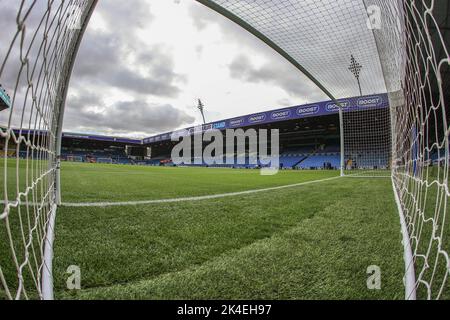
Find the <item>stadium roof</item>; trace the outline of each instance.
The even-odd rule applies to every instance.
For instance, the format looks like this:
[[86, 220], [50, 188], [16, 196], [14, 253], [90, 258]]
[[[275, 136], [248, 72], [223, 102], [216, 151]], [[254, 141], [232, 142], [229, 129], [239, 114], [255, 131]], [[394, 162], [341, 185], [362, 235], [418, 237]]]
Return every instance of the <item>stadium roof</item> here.
[[[131, 144], [151, 144], [171, 140], [172, 135], [181, 136], [192, 134], [198, 130], [205, 131], [213, 129], [223, 130], [230, 129], [236, 129], [249, 127], [266, 124], [270, 124], [285, 121], [338, 114], [338, 105], [332, 100], [329, 100], [320, 102], [281, 108], [263, 112], [234, 117], [214, 122], [199, 126], [194, 126], [178, 130], [160, 134], [143, 139], [135, 139], [123, 137], [67, 132], [63, 132], [63, 138], [70, 139], [78, 139], [95, 141], [112, 142]], [[338, 103], [344, 108], [344, 112], [385, 108], [389, 106], [389, 100], [387, 94], [376, 94], [359, 97], [354, 97], [343, 99], [339, 99]], [[21, 135], [45, 132], [40, 130], [32, 130], [22, 129]], [[14, 129], [14, 133], [19, 133], [19, 129]]]
[[133, 144], [142, 144], [142, 140], [140, 139], [134, 139], [122, 137], [107, 136], [101, 135], [79, 134], [81, 133], [69, 133], [65, 132], [64, 134], [63, 132], [63, 138], [69, 138], [82, 139], [99, 141], [112, 142], [124, 143]]
[[[114, 142], [132, 144], [142, 144], [142, 139], [134, 139], [122, 137], [118, 137], [101, 135], [95, 135], [79, 133], [71, 133], [65, 132], [62, 134], [63, 138], [69, 138], [89, 140], [97, 141]], [[22, 136], [37, 134], [38, 135], [47, 133], [49, 131], [41, 130], [35, 130], [23, 129], [21, 130], [17, 129], [13, 129], [14, 133], [17, 134], [20, 132]], [[3, 130], [5, 128], [0, 126]]]
[[[143, 144], [148, 144], [171, 140], [172, 136], [184, 136], [199, 131], [205, 131], [213, 129], [223, 130], [228, 129], [235, 129], [264, 124], [269, 124], [284, 121], [337, 114], [339, 111], [338, 106], [333, 100], [329, 100], [310, 104], [294, 106], [258, 113], [241, 116], [218, 121], [210, 123], [200, 126], [187, 128], [171, 132], [164, 133], [143, 139]], [[385, 108], [389, 106], [389, 103], [387, 94], [377, 94], [367, 96], [347, 98], [338, 100], [339, 104], [344, 108], [344, 112]]]

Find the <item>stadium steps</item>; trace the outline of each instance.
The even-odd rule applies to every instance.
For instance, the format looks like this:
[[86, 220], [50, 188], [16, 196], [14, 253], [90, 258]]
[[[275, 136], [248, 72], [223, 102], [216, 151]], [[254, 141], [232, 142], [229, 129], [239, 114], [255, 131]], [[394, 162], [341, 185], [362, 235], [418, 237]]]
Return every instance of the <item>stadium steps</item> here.
[[309, 156], [306, 156], [292, 166], [294, 168], [301, 164], [303, 162], [307, 160], [311, 155], [307, 155]]
[[309, 158], [316, 155], [318, 153], [319, 149], [320, 148], [316, 148], [311, 154], [309, 154], [295, 164], [294, 164], [293, 168], [295, 168], [305, 161]]

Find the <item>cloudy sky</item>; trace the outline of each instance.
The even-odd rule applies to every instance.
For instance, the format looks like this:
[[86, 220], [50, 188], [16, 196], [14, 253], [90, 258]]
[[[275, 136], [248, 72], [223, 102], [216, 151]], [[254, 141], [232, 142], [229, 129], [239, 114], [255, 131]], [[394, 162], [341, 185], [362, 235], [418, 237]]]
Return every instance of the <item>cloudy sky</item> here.
[[197, 98], [201, 98], [206, 106], [207, 122], [259, 111], [320, 100], [327, 99], [312, 83], [276, 53], [240, 27], [193, 0], [133, 0], [131, 6], [129, 1], [109, 0], [99, 2], [83, 40], [74, 70], [67, 102], [64, 130], [69, 131], [111, 134], [142, 137], [200, 123], [202, 118], [195, 107]]
[[[66, 103], [64, 131], [105, 134], [135, 137], [145, 137], [202, 123], [201, 116], [196, 108], [197, 99], [201, 98], [206, 107], [206, 117], [209, 122], [250, 113], [328, 99], [317, 87], [293, 66], [257, 38], [224, 17], [193, 0], [100, 0], [95, 10], [81, 45], [74, 68]], [[282, 43], [288, 40], [287, 51], [308, 70], [338, 98], [359, 95], [353, 75], [348, 70], [349, 57], [354, 54], [364, 66], [361, 81], [364, 94], [383, 92], [384, 84], [379, 59], [372, 31], [367, 28], [367, 14], [363, 1], [347, 0], [305, 0], [281, 7], [276, 3], [259, 0], [261, 5], [253, 7], [246, 20], [264, 27], [266, 16], [280, 23], [270, 36]], [[36, 59], [43, 36], [33, 43], [33, 25], [38, 25], [47, 9], [47, 1], [24, 1], [0, 0], [0, 64], [7, 54], [10, 42], [14, 44], [0, 79], [0, 83], [11, 93], [16, 93], [12, 118], [5, 112], [0, 113], [0, 124], [14, 126], [35, 115], [28, 89], [30, 83], [39, 82], [39, 70], [34, 70], [31, 62], [19, 73], [26, 49], [30, 44], [29, 60], [42, 65], [42, 50], [40, 60]], [[21, 3], [27, 8], [33, 6], [32, 14], [28, 16], [26, 9], [22, 10], [21, 17], [27, 16], [25, 32], [14, 38], [17, 31], [16, 17]], [[21, 50], [20, 41], [22, 34], [26, 36]], [[254, 1], [240, 0], [242, 5]], [[26, 77], [33, 73], [33, 82]], [[14, 90], [17, 77], [20, 85]], [[39, 101], [44, 108], [47, 101]]]

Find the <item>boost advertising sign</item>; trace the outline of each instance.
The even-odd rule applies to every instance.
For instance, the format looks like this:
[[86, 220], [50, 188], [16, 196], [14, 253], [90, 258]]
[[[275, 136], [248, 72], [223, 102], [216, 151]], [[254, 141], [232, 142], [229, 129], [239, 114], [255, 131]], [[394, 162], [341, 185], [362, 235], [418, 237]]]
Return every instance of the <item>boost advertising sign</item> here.
[[[335, 101], [327, 101], [311, 104], [296, 106], [238, 117], [204, 125], [202, 129], [204, 131], [211, 129], [221, 129], [219, 130], [241, 128], [259, 124], [271, 123], [290, 120], [334, 114], [339, 113], [339, 107], [342, 107], [344, 112], [362, 110], [366, 110], [372, 108], [387, 108], [389, 105], [387, 94], [378, 94], [368, 96], [348, 98]], [[143, 144], [159, 141], [170, 140], [172, 133], [164, 134], [144, 139]], [[194, 127], [185, 129], [185, 131], [193, 133]]]

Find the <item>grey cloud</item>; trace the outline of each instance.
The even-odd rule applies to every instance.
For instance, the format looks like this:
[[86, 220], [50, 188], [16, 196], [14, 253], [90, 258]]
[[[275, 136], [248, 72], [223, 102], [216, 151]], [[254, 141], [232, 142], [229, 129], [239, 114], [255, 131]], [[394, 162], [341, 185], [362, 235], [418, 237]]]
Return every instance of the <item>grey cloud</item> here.
[[161, 131], [170, 131], [177, 127], [190, 124], [194, 122], [195, 118], [169, 104], [158, 105], [139, 100], [134, 101], [118, 102], [108, 107], [102, 112], [98, 112], [92, 107], [103, 107], [104, 103], [96, 94], [86, 93], [78, 96], [72, 96], [68, 98], [65, 119], [65, 128], [74, 131], [83, 131], [87, 130], [99, 132], [128, 132], [133, 131], [148, 134]]
[[204, 47], [201, 45], [197, 45], [195, 48], [196, 53], [198, 58], [201, 58], [204, 50]]
[[[140, 29], [152, 23], [153, 17], [148, 0], [134, 0], [132, 5], [127, 1], [117, 0], [99, 1], [93, 19], [98, 14], [106, 24], [106, 28], [101, 30], [89, 28], [84, 37], [77, 58], [70, 86], [71, 90], [67, 102], [65, 122], [65, 129], [84, 131], [90, 129], [111, 133], [138, 130], [145, 133], [172, 129], [178, 126], [193, 122], [194, 118], [170, 105], [151, 105], [145, 102], [152, 96], [169, 97], [176, 97], [180, 91], [177, 84], [186, 82], [186, 76], [175, 73], [172, 52], [161, 45], [148, 46], [140, 41], [136, 34]], [[0, 42], [0, 65], [17, 29], [15, 19], [20, 5], [20, 1], [0, 1]], [[16, 41], [0, 80], [10, 93], [14, 92], [14, 86], [20, 65], [18, 40]], [[26, 21], [27, 31], [25, 41], [31, 41], [31, 36], [46, 9], [47, 1], [38, 1]], [[114, 87], [124, 92], [126, 96], [134, 97], [137, 101], [133, 103], [119, 102], [109, 107], [105, 106], [102, 95], [108, 87]], [[20, 102], [16, 103], [13, 115], [13, 126], [19, 126], [24, 96], [25, 73], [16, 93]], [[7, 123], [7, 113], [2, 113], [0, 117], [1, 123]], [[97, 113], [92, 110], [93, 106], [107, 110], [103, 113]], [[25, 111], [25, 120], [30, 118], [29, 106]], [[30, 62], [35, 61], [33, 49], [30, 55]], [[42, 39], [38, 37], [36, 43], [39, 44]], [[89, 93], [83, 88], [91, 88]]]
[[[351, 54], [364, 66], [361, 75], [361, 83], [363, 94], [385, 92], [385, 86], [377, 50], [372, 31], [366, 28], [367, 12], [363, 1], [351, 1], [321, 0], [319, 5], [316, 0], [291, 1], [282, 6], [277, 5], [275, 1], [267, 1], [241, 0], [236, 2], [224, 1], [215, 1], [221, 5], [238, 14], [282, 47], [336, 97], [344, 97], [358, 95], [359, 91], [353, 76], [348, 70]], [[283, 59], [279, 56], [275, 57], [276, 53], [261, 41], [219, 14], [207, 8], [192, 4], [190, 13], [195, 25], [201, 31], [209, 25], [219, 25], [226, 40], [233, 39], [242, 43], [241, 52], [247, 49], [256, 50], [273, 61]], [[275, 28], [266, 27], [273, 23]], [[315, 91], [320, 91], [316, 86]]]
[[120, 40], [108, 34], [97, 32], [88, 32], [84, 38], [79, 52], [77, 58], [74, 71], [75, 78], [92, 77], [101, 77], [102, 73], [111, 69], [116, 68], [119, 64], [121, 55], [118, 49], [120, 46]]
[[195, 27], [200, 31], [202, 31], [212, 25], [217, 25], [222, 31], [222, 35], [227, 41], [240, 43], [243, 47], [252, 48], [263, 52], [272, 57], [277, 54], [265, 44], [238, 25], [227, 18], [205, 6], [194, 1], [191, 4], [189, 8], [189, 14]]
[[[18, 77], [17, 91], [22, 91], [26, 88], [27, 80], [26, 81], [27, 73], [35, 75], [34, 82], [37, 82], [36, 78], [39, 73], [39, 67], [42, 62], [44, 49], [43, 51], [40, 45], [43, 37], [44, 30], [47, 31], [49, 39], [54, 39], [54, 34], [57, 32], [56, 23], [40, 23], [47, 10], [47, 4], [42, 1], [33, 2], [11, 1], [0, 1], [0, 68], [4, 63], [4, 68], [0, 76], [0, 81], [3, 86], [11, 92], [14, 90]], [[18, 32], [17, 19], [22, 20], [25, 27], [24, 32]], [[28, 71], [26, 65], [22, 69], [22, 74], [19, 78], [19, 72], [22, 66], [21, 59], [28, 59]], [[32, 71], [36, 63], [38, 66], [37, 70]], [[19, 10], [22, 4], [23, 6], [21, 11]], [[19, 11], [21, 16], [18, 17]]]
[[[133, 131], [148, 134], [160, 131], [171, 130], [176, 127], [191, 123], [196, 119], [168, 104], [162, 105], [149, 104], [144, 100], [145, 96], [175, 97], [181, 92], [176, 83], [182, 83], [186, 80], [185, 76], [174, 72], [174, 63], [171, 52], [162, 45], [147, 46], [136, 35], [141, 29], [152, 23], [154, 17], [148, 0], [134, 0], [132, 5], [127, 1], [115, 0], [101, 1], [96, 9], [96, 13], [100, 15], [108, 25], [106, 33], [88, 29], [84, 38], [77, 60], [73, 83], [78, 94], [67, 100], [68, 107], [65, 122], [65, 127], [81, 131], [96, 131], [120, 133], [126, 133]], [[106, 107], [100, 95], [101, 90], [110, 86], [129, 92], [130, 96], [143, 95], [132, 102], [117, 102], [110, 106]], [[87, 90], [78, 90], [93, 85], [97, 92], [84, 92]], [[93, 106], [104, 108], [104, 112], [98, 113], [91, 110]]]
[[211, 23], [217, 23], [217, 13], [216, 13], [200, 4], [195, 4], [194, 2], [189, 8], [189, 13], [192, 19], [194, 26], [200, 31], [204, 29]]
[[249, 58], [245, 55], [241, 54], [234, 58], [232, 62], [229, 66], [230, 74], [232, 78], [252, 83], [267, 83], [275, 85], [283, 89], [292, 96], [299, 96], [318, 101], [327, 98], [322, 92], [318, 90], [316, 86], [292, 66], [283, 61], [267, 63], [259, 67], [255, 67]]
[[[77, 59], [71, 84], [77, 86], [89, 86], [93, 84], [106, 86], [111, 85], [140, 94], [173, 97], [177, 96], [180, 91], [176, 83], [186, 81], [186, 75], [179, 75], [174, 72], [174, 63], [172, 57], [172, 53], [168, 50], [161, 49], [159, 45], [147, 46], [136, 37], [137, 30], [151, 23], [153, 19], [148, 0], [133, 0], [133, 6], [127, 1], [117, 0], [99, 1], [94, 16], [100, 15], [107, 24], [106, 31], [88, 29], [83, 39]], [[17, 30], [15, 19], [19, 9], [20, 1], [0, 1], [0, 26], [1, 34], [0, 59], [4, 58], [9, 47], [9, 43], [13, 38]], [[1, 77], [2, 85], [12, 91], [14, 87], [20, 65], [19, 39], [16, 40]], [[25, 49], [46, 9], [46, 1], [37, 1], [26, 21], [26, 28]], [[149, 52], [145, 59], [135, 59], [132, 65], [126, 63], [127, 58], [141, 51]], [[28, 57], [32, 65], [36, 59], [39, 45], [34, 45]], [[26, 4], [22, 12], [27, 13], [28, 6]], [[20, 85], [18, 90], [24, 90]], [[38, 40], [42, 39], [38, 36]]]
[[132, 6], [129, 1], [120, 0], [116, 1], [107, 0], [109, 1], [102, 1], [96, 9], [100, 10], [100, 13], [112, 29], [113, 28], [116, 32], [124, 32], [128, 34], [129, 27], [141, 28], [145, 26], [146, 24], [151, 23], [154, 17], [150, 9], [149, 2], [148, 0], [132, 0]]
[[[237, 42], [241, 44], [240, 52], [230, 65], [230, 73], [233, 78], [252, 83], [270, 83], [278, 86], [282, 88], [291, 95], [304, 97], [309, 100], [320, 99], [326, 99], [326, 97], [319, 88], [315, 85], [303, 74], [292, 66], [275, 51], [260, 40], [233, 22], [207, 7], [197, 3], [193, 3], [190, 8], [189, 12], [195, 26], [201, 31], [211, 25], [218, 25], [226, 42]], [[255, 68], [247, 57], [248, 52], [257, 52], [265, 57], [269, 62], [260, 68]]]
[[126, 56], [124, 53], [123, 42], [110, 34], [97, 33], [87, 34], [80, 50], [74, 70], [74, 80], [72, 83], [76, 86], [90, 86], [93, 84], [104, 87], [112, 86], [144, 95], [153, 95], [167, 97], [175, 97], [179, 94], [180, 90], [175, 83], [185, 81], [184, 77], [173, 72], [174, 65], [173, 61], [169, 53], [156, 46], [148, 49], [146, 53], [138, 56], [133, 65], [133, 69], [124, 61]]
[[171, 75], [168, 73], [161, 73], [160, 77], [154, 76], [156, 77], [144, 77], [130, 70], [123, 70], [112, 75], [110, 79], [110, 84], [123, 89], [127, 89], [138, 93], [147, 94], [151, 94], [159, 96], [174, 97], [180, 92], [179, 88], [169, 83], [160, 82], [162, 77], [168, 77]]
[[290, 100], [292, 99], [286, 98], [282, 98], [277, 101], [277, 104], [281, 106], [292, 106], [294, 103]]
[[[15, 21], [17, 13], [17, 9], [13, 6], [7, 5], [5, 1], [0, 2], [0, 28], [4, 36], [2, 36], [2, 42], [6, 40], [10, 40], [14, 34], [17, 28]], [[2, 50], [6, 49], [6, 46], [2, 45], [0, 51], [3, 57], [4, 51]]]

